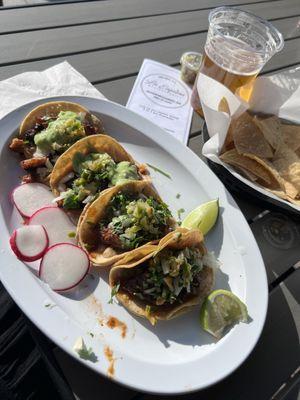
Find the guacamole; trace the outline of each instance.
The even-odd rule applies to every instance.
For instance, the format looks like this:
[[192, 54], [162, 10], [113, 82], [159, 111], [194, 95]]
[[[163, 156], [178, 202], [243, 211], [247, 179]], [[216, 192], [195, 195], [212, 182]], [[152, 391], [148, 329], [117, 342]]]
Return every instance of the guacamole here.
[[73, 209], [82, 208], [85, 204], [95, 200], [95, 199], [101, 191], [109, 187], [124, 183], [130, 180], [140, 180], [136, 166], [127, 161], [122, 161], [117, 163], [106, 153], [91, 153], [86, 156], [80, 153], [76, 153], [73, 159], [73, 163], [74, 177], [67, 182], [68, 190], [60, 194], [63, 198], [63, 207], [67, 209]]
[[106, 221], [100, 222], [100, 232], [102, 241], [117, 248], [128, 250], [135, 248], [147, 242], [161, 238], [168, 231], [171, 214], [166, 204], [158, 201], [152, 197], [138, 196], [133, 197], [127, 194], [122, 193], [113, 197], [110, 203]]
[[193, 294], [197, 293], [199, 283], [198, 276], [203, 267], [202, 253], [196, 248], [189, 248], [187, 247], [181, 250], [175, 250], [167, 249], [163, 250], [146, 262], [137, 270], [137, 274], [124, 283], [124, 287], [128, 292], [152, 305], [159, 306], [165, 304], [172, 304], [176, 302], [183, 302], [187, 294]]
[[62, 154], [62, 153], [78, 140], [86, 136], [84, 127], [81, 115], [71, 111], [61, 111], [56, 119], [51, 121], [45, 129], [38, 133], [34, 137], [34, 142], [38, 149], [47, 154], [54, 153]]

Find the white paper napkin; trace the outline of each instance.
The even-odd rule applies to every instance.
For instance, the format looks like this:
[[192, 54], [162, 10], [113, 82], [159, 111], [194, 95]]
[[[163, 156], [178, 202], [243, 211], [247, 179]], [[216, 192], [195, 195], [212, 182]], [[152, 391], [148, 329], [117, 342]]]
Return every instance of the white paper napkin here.
[[66, 95], [90, 96], [90, 97], [106, 99], [86, 78], [77, 71], [66, 61], [40, 72], [36, 71], [26, 72], [0, 82], [0, 119], [11, 111], [24, 104], [41, 98]]
[[[231, 167], [220, 160], [218, 155], [223, 145], [230, 124], [231, 116], [237, 116], [248, 108], [252, 110], [268, 114], [273, 114], [295, 123], [300, 124], [300, 66], [294, 69], [281, 72], [277, 74], [257, 78], [256, 80], [251, 99], [251, 103], [247, 105], [221, 84], [210, 78], [204, 75], [199, 75], [197, 86], [210, 138], [204, 145], [202, 150], [202, 154], [209, 159], [224, 166], [228, 171], [238, 179], [249, 186], [265, 195], [285, 204], [294, 209], [300, 210], [299, 207], [281, 199], [240, 175]], [[223, 98], [225, 98], [230, 110], [230, 114], [218, 110], [219, 105]]]

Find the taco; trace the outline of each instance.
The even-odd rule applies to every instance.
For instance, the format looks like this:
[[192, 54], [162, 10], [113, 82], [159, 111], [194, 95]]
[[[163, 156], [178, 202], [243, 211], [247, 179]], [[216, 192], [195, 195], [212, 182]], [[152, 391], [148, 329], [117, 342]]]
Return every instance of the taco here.
[[146, 181], [133, 181], [104, 190], [95, 201], [86, 207], [82, 213], [78, 230], [79, 244], [88, 252], [90, 259], [94, 264], [102, 267], [112, 265], [120, 259], [126, 254], [134, 249], [143, 245], [146, 243], [159, 240], [174, 228], [176, 224], [167, 206], [161, 199], [151, 184]]
[[23, 179], [24, 182], [36, 181], [48, 184], [49, 180], [49, 174], [59, 156], [78, 140], [86, 136], [103, 132], [103, 126], [101, 121], [84, 107], [76, 103], [61, 101], [43, 103], [32, 110], [25, 118], [20, 125], [18, 138], [13, 138], [9, 148], [22, 156], [21, 166], [28, 174]]
[[131, 180], [151, 179], [146, 175], [147, 171], [143, 165], [139, 166], [120, 144], [114, 139], [106, 135], [100, 134], [86, 137], [78, 141], [74, 144], [63, 154], [58, 159], [51, 173], [50, 180], [50, 185], [58, 203], [66, 210], [82, 210], [85, 205], [95, 200], [102, 191], [110, 187], [122, 184]]
[[109, 283], [112, 288], [112, 292], [125, 307], [136, 315], [149, 319], [153, 325], [157, 320], [168, 320], [187, 312], [195, 305], [200, 305], [212, 289], [214, 282], [214, 270], [216, 262], [212, 254], [207, 252], [203, 242], [203, 235], [197, 230], [190, 230], [179, 228], [168, 234], [155, 245], [147, 244], [125, 256], [110, 270]]

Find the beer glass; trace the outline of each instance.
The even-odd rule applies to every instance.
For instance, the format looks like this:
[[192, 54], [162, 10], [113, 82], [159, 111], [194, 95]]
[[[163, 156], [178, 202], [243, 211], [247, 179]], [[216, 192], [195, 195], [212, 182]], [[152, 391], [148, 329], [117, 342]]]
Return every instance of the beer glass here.
[[[209, 27], [202, 61], [199, 72], [204, 74], [216, 80], [224, 85], [237, 95], [247, 102], [250, 98], [254, 81], [260, 71], [269, 59], [283, 48], [284, 41], [280, 32], [271, 24], [267, 21], [250, 13], [233, 8], [227, 7], [218, 7], [210, 12], [209, 17]], [[191, 103], [195, 111], [203, 117], [197, 87], [197, 80], [196, 78], [191, 99]]]

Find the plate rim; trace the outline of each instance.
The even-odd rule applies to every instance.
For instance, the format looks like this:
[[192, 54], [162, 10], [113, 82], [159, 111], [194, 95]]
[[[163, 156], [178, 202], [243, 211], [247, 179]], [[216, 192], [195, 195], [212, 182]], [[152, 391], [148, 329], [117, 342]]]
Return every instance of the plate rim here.
[[[96, 108], [111, 108], [111, 111], [107, 110], [107, 114], [120, 121], [136, 129], [143, 135], [155, 141], [160, 147], [164, 148], [164, 144], [168, 141], [168, 145], [182, 153], [188, 155], [188, 159], [186, 161], [188, 165], [198, 165], [198, 169], [205, 169], [205, 174], [212, 178], [223, 189], [227, 199], [227, 206], [231, 213], [238, 217], [239, 222], [246, 231], [242, 233], [248, 236], [251, 246], [251, 250], [256, 256], [256, 262], [261, 270], [261, 281], [260, 283], [261, 289], [265, 291], [261, 293], [260, 316], [259, 324], [255, 332], [252, 336], [252, 341], [243, 355], [238, 358], [238, 361], [224, 372], [219, 374], [217, 378], [213, 378], [214, 374], [211, 374], [212, 378], [205, 383], [200, 383], [192, 387], [183, 387], [172, 390], [164, 390], [164, 384], [156, 385], [156, 388], [151, 387], [155, 382], [148, 382], [148, 387], [144, 384], [134, 383], [128, 383], [128, 379], [117, 376], [113, 380], [133, 389], [145, 392], [159, 394], [173, 394], [188, 393], [203, 389], [217, 383], [230, 374], [242, 364], [254, 348], [261, 334], [266, 318], [268, 302], [267, 278], [265, 269], [261, 254], [255, 239], [251, 230], [243, 215], [231, 195], [225, 188], [219, 179], [200, 158], [189, 149], [161, 128], [143, 117], [121, 105], [110, 101], [91, 97], [79, 96], [51, 96], [27, 103], [13, 110], [0, 120], [0, 125], [8, 121], [18, 112], [27, 108], [35, 106], [46, 101], [64, 100], [87, 103], [93, 102], [97, 112], [102, 113]], [[107, 376], [104, 370], [100, 370], [96, 365], [80, 359], [73, 351], [69, 340], [65, 342], [51, 334], [51, 324], [53, 319], [62, 318], [66, 319], [61, 313], [66, 314], [58, 306], [51, 310], [51, 314], [46, 310], [46, 319], [50, 315], [53, 317], [47, 319], [50, 326], [44, 326], [44, 320], [41, 324], [39, 318], [35, 318], [27, 307], [28, 298], [24, 304], [24, 299], [16, 293], [13, 286], [1, 268], [0, 270], [0, 277], [5, 287], [18, 305], [27, 316], [37, 325], [40, 330], [60, 347], [74, 358], [98, 373]], [[67, 317], [68, 322], [78, 333], [76, 337], [83, 336], [77, 322]], [[43, 288], [36, 282], [29, 272], [28, 276], [33, 283], [47, 298], [47, 295]], [[0, 136], [0, 153], [4, 144], [11, 132], [6, 133], [8, 134]], [[9, 255], [0, 253], [0, 259], [3, 263]], [[192, 176], [201, 184], [199, 180], [191, 170], [187, 168]], [[163, 134], [161, 143], [161, 137], [158, 141], [159, 134]], [[205, 184], [201, 187], [206, 191]], [[15, 262], [23, 263], [19, 261], [15, 258]], [[2, 208], [0, 218], [2, 220]], [[139, 363], [135, 359], [133, 363]], [[144, 130], [151, 133], [145, 133]], [[247, 264], [245, 260], [243, 264]]]

